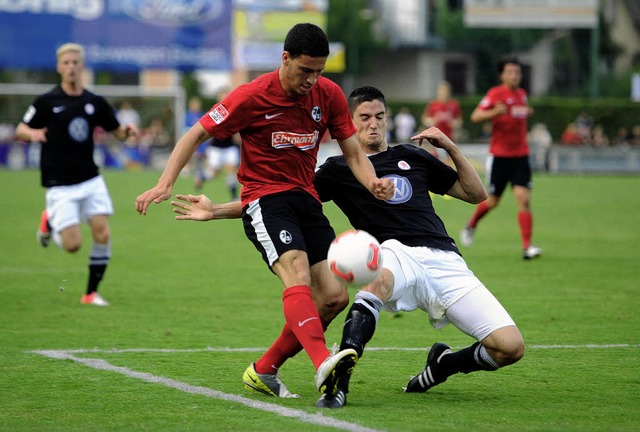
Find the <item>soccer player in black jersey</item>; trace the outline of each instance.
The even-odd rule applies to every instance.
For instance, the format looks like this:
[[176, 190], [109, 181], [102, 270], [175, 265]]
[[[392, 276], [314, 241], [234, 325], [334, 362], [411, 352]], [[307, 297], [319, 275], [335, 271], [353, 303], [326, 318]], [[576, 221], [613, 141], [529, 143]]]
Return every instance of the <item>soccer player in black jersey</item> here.
[[[455, 166], [454, 170], [423, 149], [412, 144], [389, 146], [386, 140], [387, 109], [384, 95], [374, 87], [362, 87], [353, 91], [349, 98], [350, 109], [360, 145], [369, 156], [379, 178], [391, 178], [395, 185], [395, 194], [389, 201], [382, 201], [372, 198], [350, 173], [343, 157], [329, 158], [317, 171], [314, 184], [323, 201], [333, 200], [349, 219], [354, 228], [368, 231], [382, 243], [383, 268], [380, 276], [358, 292], [345, 320], [340, 349], [353, 348], [361, 358], [366, 344], [374, 334], [381, 309], [393, 312], [421, 309], [426, 312], [432, 325], [437, 329], [451, 323], [477, 341], [470, 346], [453, 353], [445, 343], [435, 343], [429, 351], [425, 368], [407, 384], [405, 392], [424, 392], [456, 373], [496, 369], [516, 362], [524, 355], [524, 341], [513, 320], [497, 300], [469, 269], [433, 207], [430, 192], [448, 195], [474, 204], [486, 199], [487, 193], [478, 175], [454, 143], [438, 128], [432, 127], [411, 138], [421, 143], [425, 140], [446, 151]], [[179, 200], [172, 203], [178, 219], [202, 220], [238, 217], [238, 206], [233, 203], [215, 204], [204, 196], [178, 195]], [[322, 395], [315, 406], [325, 408], [340, 408], [345, 404], [350, 375], [340, 376], [336, 395]]]
[[47, 247], [51, 238], [60, 247], [68, 252], [77, 252], [82, 244], [80, 222], [87, 222], [91, 229], [93, 239], [89, 259], [89, 274], [86, 292], [80, 302], [100, 306], [108, 306], [107, 302], [97, 291], [111, 256], [111, 239], [108, 218], [113, 212], [113, 206], [105, 183], [93, 158], [94, 147], [93, 134], [96, 127], [101, 127], [121, 140], [138, 135], [138, 128], [133, 124], [121, 125], [116, 118], [114, 109], [105, 99], [83, 88], [81, 78], [84, 62], [84, 51], [82, 45], [67, 43], [57, 49], [57, 69], [62, 81], [50, 91], [38, 97], [28, 109], [16, 130], [16, 136], [24, 141], [41, 143], [41, 184], [46, 190], [46, 209], [42, 212], [40, 226], [37, 233], [37, 239], [43, 247]]

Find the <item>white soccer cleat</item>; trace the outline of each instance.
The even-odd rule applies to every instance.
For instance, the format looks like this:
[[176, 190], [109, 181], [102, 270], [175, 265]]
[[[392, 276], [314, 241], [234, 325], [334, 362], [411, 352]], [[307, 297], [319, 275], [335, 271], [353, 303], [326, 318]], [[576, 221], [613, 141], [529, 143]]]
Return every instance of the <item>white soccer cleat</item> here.
[[90, 294], [86, 294], [82, 297], [81, 302], [83, 304], [91, 304], [97, 306], [109, 306], [109, 304], [101, 295], [96, 292], [94, 292]]
[[335, 395], [338, 377], [350, 373], [358, 359], [357, 352], [353, 349], [346, 349], [329, 356], [320, 366], [317, 371], [316, 378], [316, 387], [319, 392], [328, 394], [331, 396]]
[[526, 260], [532, 259], [537, 257], [541, 255], [542, 251], [542, 249], [538, 247], [531, 245], [523, 251], [523, 258]]
[[462, 245], [466, 247], [470, 247], [473, 243], [473, 240], [475, 229], [468, 226], [467, 226], [461, 231], [460, 236], [460, 240]]

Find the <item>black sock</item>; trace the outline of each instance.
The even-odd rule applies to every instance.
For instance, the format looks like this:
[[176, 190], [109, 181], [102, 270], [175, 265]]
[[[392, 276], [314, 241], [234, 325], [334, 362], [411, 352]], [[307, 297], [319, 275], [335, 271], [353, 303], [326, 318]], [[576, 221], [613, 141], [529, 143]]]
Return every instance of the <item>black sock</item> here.
[[[368, 307], [355, 301], [349, 310], [343, 328], [343, 335], [340, 347], [340, 350], [351, 348], [357, 352], [359, 359], [363, 354], [365, 345], [370, 341], [374, 334], [377, 321], [373, 313]], [[350, 375], [340, 379], [337, 386], [347, 394], [348, 390]], [[371, 307], [375, 307], [372, 303], [365, 299], [359, 300], [365, 302]]]
[[479, 341], [471, 345], [471, 346], [450, 354], [444, 356], [440, 362], [441, 370], [448, 376], [461, 372], [466, 374], [472, 372], [482, 370], [495, 370], [498, 368], [493, 361], [483, 358], [483, 355], [488, 355], [486, 352], [482, 353], [483, 348]]
[[106, 270], [107, 264], [89, 264], [89, 275], [86, 294], [90, 294], [98, 290], [98, 286], [103, 277]]

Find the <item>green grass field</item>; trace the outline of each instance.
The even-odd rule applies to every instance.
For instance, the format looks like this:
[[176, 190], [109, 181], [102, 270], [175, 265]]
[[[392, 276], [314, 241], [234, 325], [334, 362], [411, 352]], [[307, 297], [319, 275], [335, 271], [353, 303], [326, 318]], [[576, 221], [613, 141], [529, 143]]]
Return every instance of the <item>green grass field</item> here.
[[[56, 248], [42, 249], [35, 243], [35, 232], [45, 196], [36, 171], [0, 171], [0, 198], [4, 206], [0, 231], [0, 431], [189, 431], [372, 430], [405, 431], [439, 430], [466, 431], [640, 431], [640, 252], [640, 177], [569, 177], [536, 175], [533, 202], [535, 221], [534, 242], [545, 250], [541, 258], [531, 262], [522, 261], [514, 207], [511, 195], [480, 225], [473, 248], [462, 249], [469, 266], [510, 311], [525, 337], [528, 352], [520, 363], [495, 372], [454, 376], [426, 394], [404, 394], [401, 387], [424, 366], [427, 347], [439, 340], [459, 349], [473, 342], [452, 326], [435, 332], [424, 313], [382, 314], [377, 332], [354, 372], [348, 405], [339, 411], [317, 410], [313, 364], [302, 354], [286, 363], [280, 374], [290, 390], [303, 396], [299, 399], [279, 400], [245, 392], [241, 382], [242, 371], [272, 342], [282, 328], [281, 285], [266, 268], [253, 246], [245, 238], [240, 221], [175, 222], [168, 203], [153, 206], [146, 218], [135, 213], [134, 198], [155, 183], [158, 172], [105, 172], [117, 211], [112, 220], [113, 258], [100, 290], [111, 306], [105, 309], [79, 304], [86, 284], [88, 240], [78, 255], [65, 254]], [[434, 203], [454, 238], [473, 210], [472, 205], [436, 197]], [[332, 204], [325, 207], [337, 231], [349, 228], [347, 221]], [[207, 183], [204, 191], [218, 201], [228, 198], [221, 182]], [[339, 343], [342, 313], [327, 332], [327, 344]], [[173, 192], [191, 192], [191, 178], [182, 178]]]

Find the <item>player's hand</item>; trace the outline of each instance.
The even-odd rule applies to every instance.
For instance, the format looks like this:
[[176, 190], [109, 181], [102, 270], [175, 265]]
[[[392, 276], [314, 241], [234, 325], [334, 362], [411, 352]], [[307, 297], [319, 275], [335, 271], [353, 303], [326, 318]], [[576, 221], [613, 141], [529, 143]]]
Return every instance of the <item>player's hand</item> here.
[[46, 136], [47, 128], [44, 128], [40, 129], [32, 129], [29, 133], [29, 141], [32, 142], [41, 142], [43, 143], [47, 141]]
[[439, 128], [435, 127], [431, 127], [411, 137], [411, 141], [418, 141], [417, 145], [422, 145], [423, 140], [427, 140], [430, 144], [437, 148], [441, 148], [447, 150], [455, 145], [452, 140], [445, 135]]
[[177, 194], [176, 198], [181, 201], [171, 201], [174, 213], [176, 213], [175, 220], [184, 220], [207, 221], [213, 219], [213, 210], [215, 209], [215, 205], [209, 198], [202, 194], [198, 196]]
[[388, 200], [392, 198], [394, 194], [395, 190], [395, 186], [392, 180], [388, 178], [376, 179], [372, 191], [373, 195], [378, 199], [383, 200]]
[[506, 114], [508, 110], [507, 105], [501, 102], [498, 102], [494, 107], [494, 112], [498, 115]]
[[140, 195], [136, 199], [136, 209], [140, 215], [146, 215], [147, 210], [149, 206], [152, 202], [158, 204], [172, 197], [172, 192], [170, 188], [165, 188], [157, 185], [153, 188], [147, 191]]

